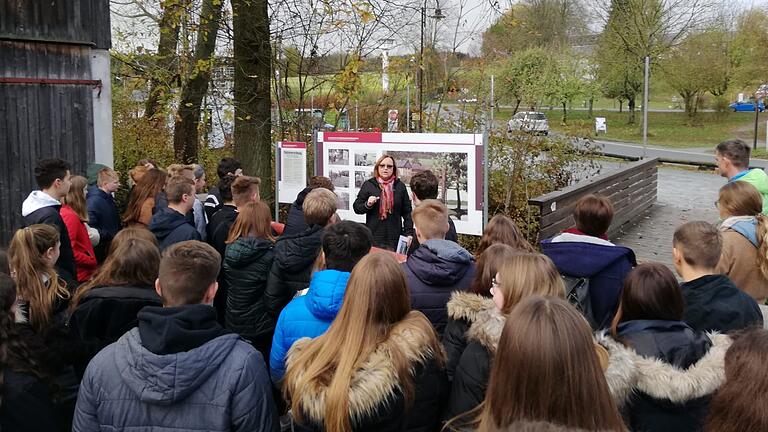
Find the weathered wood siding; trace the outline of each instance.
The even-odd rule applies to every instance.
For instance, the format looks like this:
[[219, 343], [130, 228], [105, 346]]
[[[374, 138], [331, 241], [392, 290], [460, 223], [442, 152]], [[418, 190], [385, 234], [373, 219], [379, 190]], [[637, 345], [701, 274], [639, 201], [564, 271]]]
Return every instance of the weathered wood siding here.
[[0, 0], [0, 39], [21, 40], [34, 40], [42, 42], [51, 42], [68, 43], [91, 46], [101, 49], [107, 49], [111, 48], [109, 0]]

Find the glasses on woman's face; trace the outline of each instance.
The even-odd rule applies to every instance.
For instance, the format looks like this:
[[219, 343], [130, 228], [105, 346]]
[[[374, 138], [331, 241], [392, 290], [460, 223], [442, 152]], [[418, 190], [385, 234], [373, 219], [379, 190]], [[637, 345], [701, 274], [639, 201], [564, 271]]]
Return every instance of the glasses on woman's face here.
[[379, 165], [380, 168], [388, 169], [392, 169], [393, 167], [393, 165], [391, 164], [382, 164], [384, 163], [380, 164]]

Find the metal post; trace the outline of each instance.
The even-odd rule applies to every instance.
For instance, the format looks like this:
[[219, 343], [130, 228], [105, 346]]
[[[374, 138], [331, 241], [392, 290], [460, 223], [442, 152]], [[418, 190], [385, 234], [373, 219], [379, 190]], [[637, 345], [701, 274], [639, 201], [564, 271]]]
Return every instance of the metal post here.
[[421, 133], [423, 125], [423, 74], [424, 64], [423, 60], [424, 50], [424, 33], [426, 9], [426, 0], [425, 0], [421, 12], [420, 51], [419, 59], [418, 80], [419, 91], [418, 96], [419, 115], [418, 132]]
[[358, 131], [359, 131], [359, 101], [356, 100], [355, 103], [355, 130]]
[[487, 227], [489, 215], [489, 203], [488, 192], [489, 188], [488, 179], [488, 174], [491, 168], [489, 164], [488, 157], [489, 134], [487, 128], [483, 135], [483, 161], [482, 165], [483, 169], [483, 228]]
[[411, 130], [411, 125], [410, 104], [410, 83], [408, 83], [406, 89], [406, 129], [409, 133]]
[[644, 83], [643, 106], [643, 159], [647, 158], [646, 157], [646, 152], [648, 141], [648, 119], [649, 79], [650, 59], [649, 55], [644, 58]]
[[494, 114], [495, 102], [494, 87], [495, 79], [494, 75], [491, 75], [490, 98], [490, 124], [488, 128], [491, 132], [493, 130], [494, 124]]
[[754, 134], [753, 149], [757, 149], [758, 132], [759, 118], [759, 99], [756, 95], [754, 99], [755, 101], [754, 103], [755, 111]]
[[275, 164], [276, 168], [275, 173], [276, 173], [275, 186], [275, 198], [274, 221], [279, 223], [279, 184], [281, 172], [280, 153], [280, 147], [281, 142], [278, 141], [275, 145]]

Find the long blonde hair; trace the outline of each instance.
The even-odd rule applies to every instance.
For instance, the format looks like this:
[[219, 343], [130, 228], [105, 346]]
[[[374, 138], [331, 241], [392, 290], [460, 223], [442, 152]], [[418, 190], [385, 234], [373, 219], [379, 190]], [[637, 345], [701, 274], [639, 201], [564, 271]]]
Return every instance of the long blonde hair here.
[[45, 224], [37, 224], [16, 231], [11, 241], [8, 252], [10, 259], [11, 272], [18, 286], [18, 296], [29, 303], [29, 322], [36, 331], [41, 331], [49, 327], [52, 319], [54, 302], [58, 299], [67, 299], [70, 295], [66, 288], [66, 284], [60, 280], [53, 266], [44, 260], [44, 254], [51, 248], [55, 248], [60, 242], [59, 232], [55, 227]]
[[719, 208], [723, 209], [729, 216], [754, 216], [757, 220], [756, 236], [758, 244], [758, 262], [756, 263], [764, 277], [768, 278], [768, 217], [762, 214], [763, 201], [763, 197], [755, 187], [746, 181], [733, 181], [721, 187], [717, 203]]
[[88, 215], [85, 195], [84, 190], [87, 185], [87, 179], [82, 176], [71, 176], [71, 185], [67, 194], [62, 198], [62, 203], [70, 206], [81, 221], [87, 223], [88, 221]]
[[269, 206], [262, 201], [248, 203], [242, 207], [235, 221], [230, 230], [225, 243], [229, 244], [233, 243], [241, 237], [259, 237], [270, 241], [274, 241], [271, 229], [271, 214]]
[[549, 258], [541, 254], [520, 254], [508, 258], [499, 271], [498, 285], [503, 294], [504, 300], [504, 305], [501, 312], [507, 314], [522, 300], [528, 296], [537, 295], [558, 297], [563, 298], [565, 294], [565, 289], [563, 281], [554, 264]]
[[[286, 399], [290, 401], [293, 415], [298, 421], [302, 421], [304, 410], [297, 395], [301, 395], [322, 383], [329, 388], [325, 396], [324, 430], [331, 432], [347, 431], [351, 429], [349, 418], [349, 389], [354, 372], [387, 337], [394, 325], [406, 321], [421, 333], [429, 336], [429, 345], [438, 362], [442, 362], [442, 353], [436, 333], [427, 319], [419, 312], [411, 311], [410, 298], [405, 277], [399, 265], [390, 254], [374, 253], [366, 256], [354, 268], [348, 282], [341, 309], [326, 333], [313, 340], [290, 361], [285, 377], [283, 388]], [[404, 353], [393, 350], [392, 355], [400, 387], [405, 399], [405, 406], [410, 407], [414, 394], [411, 366]]]

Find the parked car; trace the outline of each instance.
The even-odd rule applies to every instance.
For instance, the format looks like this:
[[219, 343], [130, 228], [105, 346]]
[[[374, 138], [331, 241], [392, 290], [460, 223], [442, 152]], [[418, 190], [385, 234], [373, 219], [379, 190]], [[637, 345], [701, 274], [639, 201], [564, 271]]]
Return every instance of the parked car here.
[[549, 131], [548, 122], [544, 113], [538, 112], [517, 112], [508, 123], [508, 132], [521, 131], [539, 134], [547, 135]]
[[[735, 112], [755, 112], [755, 106], [753, 100], [746, 100], [739, 102], [735, 102], [729, 105], [729, 108]], [[758, 105], [759, 112], [763, 112], [765, 109], [764, 101], [760, 101]]]

